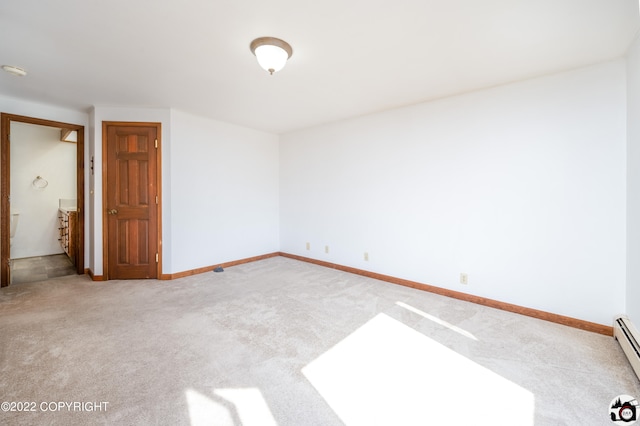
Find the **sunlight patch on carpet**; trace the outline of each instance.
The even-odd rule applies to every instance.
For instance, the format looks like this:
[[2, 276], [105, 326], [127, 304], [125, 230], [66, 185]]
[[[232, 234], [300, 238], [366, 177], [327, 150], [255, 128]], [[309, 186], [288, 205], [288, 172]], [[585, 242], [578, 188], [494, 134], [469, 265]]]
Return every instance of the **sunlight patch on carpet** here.
[[256, 388], [237, 388], [233, 389], [214, 389], [214, 396], [208, 396], [192, 389], [186, 389], [186, 397], [188, 405], [191, 426], [207, 426], [211, 425], [224, 426], [235, 426], [238, 422], [244, 426], [269, 426], [277, 424], [260, 390]]
[[534, 425], [534, 395], [525, 389], [461, 355], [385, 314], [378, 314], [350, 335], [303, 368], [302, 372], [346, 425], [415, 424], [448, 424]]
[[399, 301], [395, 304], [417, 314], [436, 323], [445, 327], [457, 333], [476, 341], [479, 341], [473, 334], [467, 331], [449, 323], [439, 318], [418, 309], [405, 303]]
[[260, 390], [256, 388], [243, 388], [239, 389], [218, 389], [214, 391], [215, 394], [230, 402], [235, 406], [238, 415], [243, 426], [274, 426], [277, 424]]

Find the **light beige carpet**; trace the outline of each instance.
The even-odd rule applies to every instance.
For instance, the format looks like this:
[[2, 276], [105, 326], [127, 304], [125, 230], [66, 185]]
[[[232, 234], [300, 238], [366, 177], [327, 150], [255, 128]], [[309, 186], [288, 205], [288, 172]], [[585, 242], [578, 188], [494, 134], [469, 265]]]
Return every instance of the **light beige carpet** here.
[[0, 399], [28, 412], [0, 411], [0, 424], [253, 425], [501, 425], [609, 425], [609, 402], [620, 393], [640, 397], [640, 386], [615, 339], [280, 257], [172, 281], [123, 281], [93, 282], [82, 276], [66, 277], [39, 283], [21, 284], [0, 290]]

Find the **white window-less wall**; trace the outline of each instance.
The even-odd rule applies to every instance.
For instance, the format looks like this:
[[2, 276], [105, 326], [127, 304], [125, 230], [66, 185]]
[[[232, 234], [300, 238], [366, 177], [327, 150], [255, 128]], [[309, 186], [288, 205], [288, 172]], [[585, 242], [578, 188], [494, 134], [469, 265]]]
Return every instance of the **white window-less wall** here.
[[[625, 61], [620, 60], [590, 67], [282, 135], [280, 162], [281, 184], [281, 251], [320, 259], [608, 325], [615, 314], [624, 311], [625, 275], [626, 164]], [[460, 273], [468, 274], [468, 285], [460, 285]]]
[[174, 273], [275, 252], [279, 250], [278, 231], [278, 136], [193, 115], [182, 111], [172, 110], [171, 121], [171, 184], [172, 204], [171, 209], [172, 235], [171, 258]]

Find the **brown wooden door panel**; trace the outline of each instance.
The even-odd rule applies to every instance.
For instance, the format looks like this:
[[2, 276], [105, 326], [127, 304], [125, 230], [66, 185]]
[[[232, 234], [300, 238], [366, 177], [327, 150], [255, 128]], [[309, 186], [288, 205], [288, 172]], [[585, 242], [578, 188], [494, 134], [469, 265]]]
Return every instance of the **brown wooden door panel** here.
[[112, 260], [112, 265], [118, 273], [117, 279], [138, 278], [153, 278], [149, 272], [149, 265], [155, 265], [155, 251], [152, 256], [149, 250], [149, 221], [128, 219], [126, 220], [115, 220], [117, 239], [116, 252]]
[[111, 279], [157, 278], [158, 228], [158, 206], [156, 202], [158, 194], [158, 156], [156, 142], [159, 132], [159, 125], [146, 123], [138, 125], [111, 123], [105, 123], [106, 146], [105, 189], [105, 201], [106, 235], [107, 275]]

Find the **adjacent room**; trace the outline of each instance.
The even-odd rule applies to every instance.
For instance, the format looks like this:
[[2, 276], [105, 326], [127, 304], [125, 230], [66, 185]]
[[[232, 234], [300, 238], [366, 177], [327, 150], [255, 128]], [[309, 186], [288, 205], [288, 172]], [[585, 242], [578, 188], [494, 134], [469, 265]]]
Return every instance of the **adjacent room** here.
[[630, 423], [640, 416], [640, 118], [640, 11], [636, 0], [451, 1], [349, 2], [172, 1], [99, 3], [65, 0], [53, 3], [9, 0], [0, 4], [0, 137], [0, 383], [2, 424], [364, 425], [431, 424], [541, 425]]

